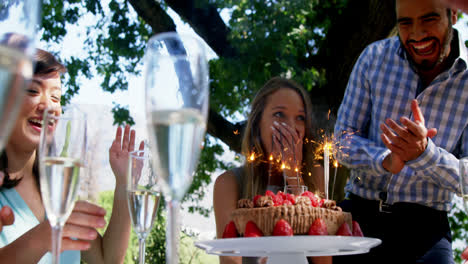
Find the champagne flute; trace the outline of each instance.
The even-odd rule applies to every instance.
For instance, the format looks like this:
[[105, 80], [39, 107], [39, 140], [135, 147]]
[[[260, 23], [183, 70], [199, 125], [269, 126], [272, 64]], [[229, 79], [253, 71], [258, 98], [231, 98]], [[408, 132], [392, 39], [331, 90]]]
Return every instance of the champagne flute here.
[[24, 91], [31, 81], [33, 72], [32, 60], [35, 50], [35, 40], [36, 32], [39, 26], [40, 18], [40, 0], [2, 0], [0, 6], [0, 151], [2, 150], [13, 126], [22, 103]]
[[468, 215], [468, 157], [464, 157], [459, 160], [459, 176], [460, 186], [464, 204], [465, 211]]
[[296, 195], [300, 195], [308, 190], [307, 186], [303, 185], [285, 185], [284, 188], [284, 193], [287, 193]]
[[128, 206], [132, 222], [134, 232], [137, 234], [139, 241], [139, 263], [141, 264], [145, 263], [145, 241], [152, 228], [157, 211], [159, 206], [160, 196], [159, 190], [156, 184], [156, 178], [154, 174], [150, 154], [147, 150], [131, 151], [129, 158], [127, 190], [127, 196]]
[[79, 187], [79, 180], [80, 168], [83, 167], [87, 145], [86, 128], [86, 115], [73, 106], [63, 108], [63, 114], [57, 116], [57, 110], [49, 108], [44, 112], [42, 123], [41, 138], [39, 148], [39, 154], [40, 180], [41, 194], [47, 217], [52, 228], [52, 245], [53, 263], [58, 264], [60, 254], [62, 230], [65, 223], [71, 213], [74, 206]]
[[145, 56], [145, 73], [146, 109], [148, 120], [148, 130], [150, 137], [151, 148], [154, 152], [153, 159], [156, 172], [166, 201], [168, 213], [166, 240], [166, 263], [178, 263], [179, 225], [180, 202], [183, 198], [192, 181], [202, 147], [206, 126], [208, 103], [208, 69], [203, 45], [199, 39], [173, 32], [160, 34], [152, 37], [148, 43]]

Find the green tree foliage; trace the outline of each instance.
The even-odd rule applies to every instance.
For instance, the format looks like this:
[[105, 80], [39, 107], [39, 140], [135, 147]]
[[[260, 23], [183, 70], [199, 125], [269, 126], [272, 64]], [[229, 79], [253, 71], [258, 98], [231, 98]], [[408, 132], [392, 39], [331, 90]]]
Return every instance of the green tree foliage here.
[[217, 5], [232, 9], [229, 25], [231, 32], [229, 37], [232, 44], [242, 56], [222, 58], [210, 62], [210, 73], [213, 80], [210, 85], [212, 97], [212, 104], [216, 110], [231, 115], [237, 111], [244, 109], [250, 104], [250, 100], [258, 89], [272, 76], [281, 76], [293, 78], [310, 90], [314, 87], [319, 88], [325, 83], [324, 71], [309, 65], [308, 59], [316, 55], [331, 22], [331, 17], [322, 14], [329, 14], [331, 10], [338, 12], [347, 1], [332, 1], [333, 5], [327, 1], [323, 4], [319, 4], [319, 1], [303, 0], [291, 1], [243, 1], [218, 1]]

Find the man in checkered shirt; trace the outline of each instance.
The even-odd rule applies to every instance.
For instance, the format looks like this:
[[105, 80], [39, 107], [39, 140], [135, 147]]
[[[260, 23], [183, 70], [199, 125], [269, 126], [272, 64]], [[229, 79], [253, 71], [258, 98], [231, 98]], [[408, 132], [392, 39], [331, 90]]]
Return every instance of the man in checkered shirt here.
[[335, 264], [344, 260], [348, 263], [453, 263], [450, 229], [447, 216], [454, 193], [459, 193], [459, 159], [468, 155], [468, 64], [467, 51], [457, 31], [452, 28], [457, 19], [457, 13], [438, 0], [396, 0], [396, 9], [398, 36], [372, 43], [362, 52], [351, 74], [335, 127], [335, 135], [341, 147], [336, 159], [350, 169], [351, 173], [346, 189], [347, 199], [341, 204], [344, 210], [352, 212], [353, 219], [359, 222], [365, 236], [380, 238], [383, 244], [373, 249], [370, 253], [350, 258], [335, 258]]

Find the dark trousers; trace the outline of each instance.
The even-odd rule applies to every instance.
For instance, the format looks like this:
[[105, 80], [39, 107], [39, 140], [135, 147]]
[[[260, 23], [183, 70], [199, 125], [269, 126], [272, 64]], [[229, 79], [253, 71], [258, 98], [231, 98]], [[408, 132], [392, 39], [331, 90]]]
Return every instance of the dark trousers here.
[[405, 263], [435, 263], [447, 264], [454, 263], [451, 246], [452, 239], [446, 211], [437, 210], [424, 206], [412, 203], [397, 203], [389, 207], [389, 213], [379, 211], [379, 202], [365, 199], [351, 194], [348, 199], [343, 201], [340, 205], [343, 210], [351, 213], [353, 219], [359, 223], [364, 235], [364, 236], [378, 238], [382, 240], [382, 244], [372, 249], [369, 253], [365, 254], [349, 256], [334, 257], [333, 263], [392, 263], [396, 264]]

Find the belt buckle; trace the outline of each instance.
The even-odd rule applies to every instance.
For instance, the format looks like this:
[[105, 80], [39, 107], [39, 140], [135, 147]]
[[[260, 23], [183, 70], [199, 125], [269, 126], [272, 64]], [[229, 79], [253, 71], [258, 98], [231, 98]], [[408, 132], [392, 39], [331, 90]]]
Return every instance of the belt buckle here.
[[391, 205], [390, 205], [386, 203], [382, 200], [380, 200], [379, 203], [379, 212], [386, 213], [391, 213]]

